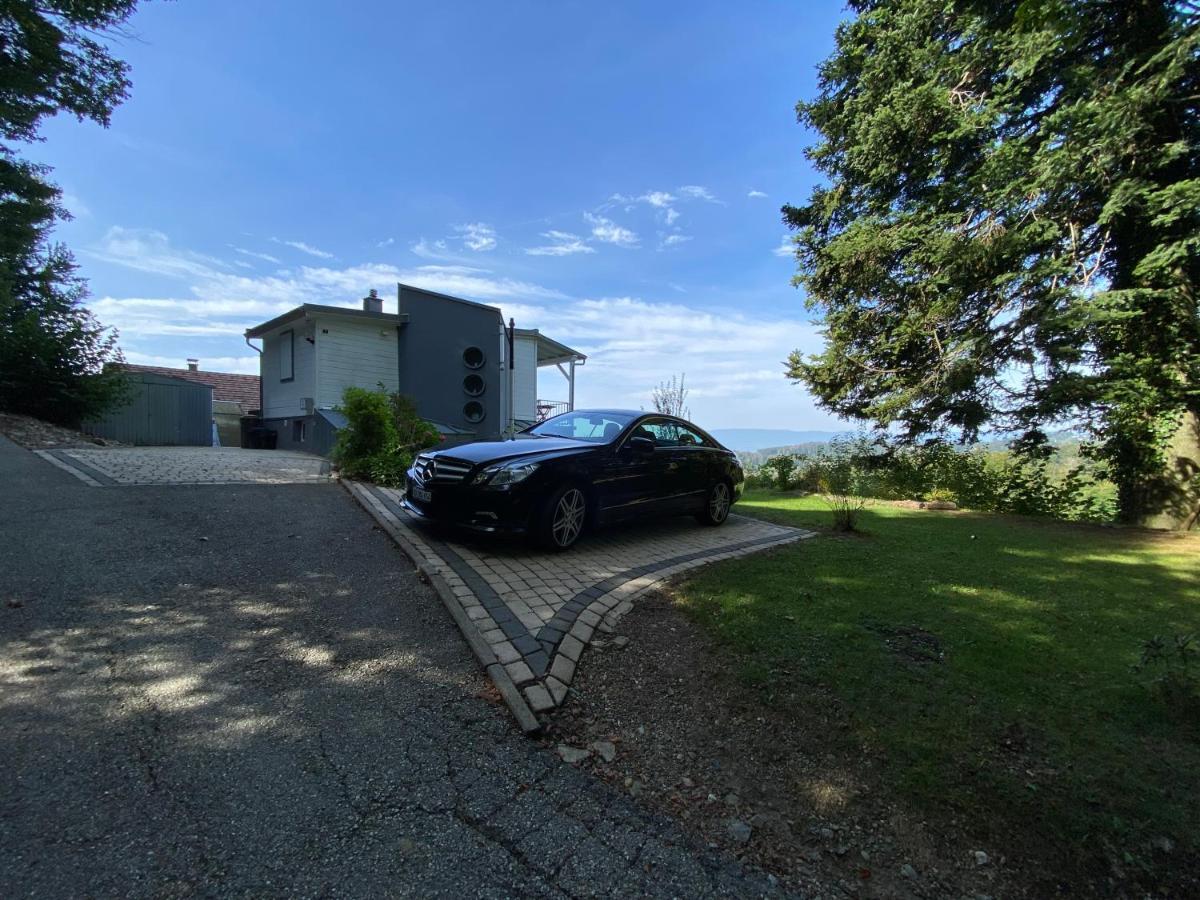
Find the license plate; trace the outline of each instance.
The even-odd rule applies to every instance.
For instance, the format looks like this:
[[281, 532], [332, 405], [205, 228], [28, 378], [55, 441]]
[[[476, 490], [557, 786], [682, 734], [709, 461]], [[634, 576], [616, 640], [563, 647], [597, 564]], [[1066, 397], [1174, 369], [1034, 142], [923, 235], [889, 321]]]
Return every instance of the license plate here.
[[411, 490], [412, 497], [419, 502], [428, 503], [432, 502], [432, 492], [424, 488], [413, 486]]

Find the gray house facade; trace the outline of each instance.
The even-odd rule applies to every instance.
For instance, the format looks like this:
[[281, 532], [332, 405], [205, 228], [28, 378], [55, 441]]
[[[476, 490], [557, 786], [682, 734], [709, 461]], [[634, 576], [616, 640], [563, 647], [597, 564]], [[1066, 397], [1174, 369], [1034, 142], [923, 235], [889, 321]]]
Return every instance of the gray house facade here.
[[[586, 361], [586, 356], [533, 330], [509, 327], [498, 308], [402, 284], [397, 287], [397, 313], [383, 312], [383, 300], [371, 292], [359, 309], [305, 304], [246, 331], [246, 341], [261, 340], [260, 361], [263, 424], [277, 433], [277, 447], [328, 455], [345, 420], [337, 409], [346, 386], [397, 391], [412, 397], [421, 416], [434, 424], [449, 443], [497, 439], [540, 418], [573, 405], [575, 368]], [[537, 398], [537, 367], [555, 365], [566, 379], [567, 400], [543, 401]]]

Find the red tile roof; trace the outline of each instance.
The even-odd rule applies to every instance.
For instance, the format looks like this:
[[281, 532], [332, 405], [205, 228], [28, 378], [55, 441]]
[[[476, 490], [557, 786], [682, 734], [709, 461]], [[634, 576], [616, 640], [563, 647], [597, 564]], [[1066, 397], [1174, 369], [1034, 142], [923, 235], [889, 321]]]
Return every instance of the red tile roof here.
[[179, 378], [213, 387], [213, 399], [217, 401], [231, 401], [239, 403], [244, 413], [259, 407], [259, 376], [229, 373], [201, 371], [144, 365], [125, 364], [121, 367], [130, 371], [144, 372]]

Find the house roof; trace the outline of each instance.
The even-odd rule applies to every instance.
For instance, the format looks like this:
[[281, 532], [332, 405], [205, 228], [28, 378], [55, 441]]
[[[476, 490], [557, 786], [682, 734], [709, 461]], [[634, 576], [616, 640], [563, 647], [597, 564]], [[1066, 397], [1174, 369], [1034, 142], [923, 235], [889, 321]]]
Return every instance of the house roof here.
[[408, 321], [408, 315], [370, 312], [359, 309], [313, 304], [303, 304], [271, 320], [246, 330], [244, 335], [248, 338], [260, 337], [292, 321], [304, 318], [310, 315], [333, 316], [377, 322], [384, 324], [401, 325]]
[[544, 335], [537, 329], [524, 329], [518, 328], [514, 330], [517, 336], [534, 338], [536, 342], [538, 366], [545, 366], [574, 360], [578, 363], [583, 363], [587, 359], [586, 355]]
[[211, 386], [213, 390], [213, 400], [218, 401], [230, 401], [239, 403], [244, 410], [257, 409], [259, 405], [259, 376], [229, 373], [202, 371], [164, 367], [127, 364], [122, 364], [121, 368], [127, 371], [148, 373]]

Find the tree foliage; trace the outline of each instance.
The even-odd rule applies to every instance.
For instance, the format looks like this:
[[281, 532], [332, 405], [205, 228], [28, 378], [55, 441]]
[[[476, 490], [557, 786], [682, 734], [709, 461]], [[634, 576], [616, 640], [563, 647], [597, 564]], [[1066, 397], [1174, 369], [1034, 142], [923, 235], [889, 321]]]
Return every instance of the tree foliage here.
[[68, 215], [59, 203], [59, 190], [47, 181], [47, 169], [21, 159], [16, 146], [40, 139], [40, 124], [45, 117], [61, 111], [106, 125], [114, 107], [125, 98], [129, 87], [126, 64], [114, 58], [99, 37], [121, 26], [135, 8], [135, 0], [0, 0], [0, 408], [72, 425], [97, 414], [122, 396], [124, 381], [106, 365], [120, 360], [115, 333], [102, 327], [83, 305], [87, 290], [66, 247], [50, 240], [54, 223]]
[[652, 390], [652, 404], [656, 412], [686, 419], [690, 419], [690, 409], [686, 403], [689, 391], [686, 387], [686, 374], [682, 374], [677, 377], [673, 373], [671, 378], [662, 382]]
[[1042, 453], [1045, 428], [1070, 421], [1089, 427], [1119, 489], [1122, 515], [1129, 520], [1172, 503], [1196, 506], [1197, 471], [1178, 459], [1200, 452], [1200, 444], [1169, 460], [1168, 447], [1183, 425], [1195, 432], [1200, 410], [1200, 315], [1195, 287], [1200, 266], [1200, 6], [1156, 0], [851, 0], [854, 17], [838, 28], [836, 52], [822, 65], [817, 98], [798, 104], [799, 119], [821, 135], [807, 154], [826, 179], [803, 206], [784, 206], [784, 220], [797, 231], [798, 282], [823, 321], [828, 345], [819, 356], [791, 355], [788, 375], [808, 386], [826, 408], [885, 427], [898, 426], [906, 439], [948, 434], [973, 441], [984, 426], [1020, 433], [1019, 448]]

